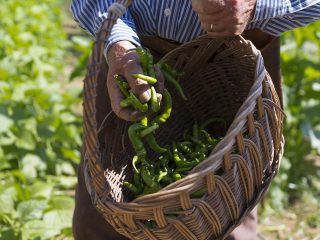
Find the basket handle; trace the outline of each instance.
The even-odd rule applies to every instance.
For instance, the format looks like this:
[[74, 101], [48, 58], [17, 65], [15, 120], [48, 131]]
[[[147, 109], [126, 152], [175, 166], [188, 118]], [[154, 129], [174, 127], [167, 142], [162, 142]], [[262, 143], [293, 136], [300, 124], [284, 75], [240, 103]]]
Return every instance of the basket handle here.
[[107, 17], [104, 21], [96, 37], [96, 41], [100, 41], [104, 42], [109, 36], [113, 27], [119, 18], [123, 16], [125, 13], [130, 4], [131, 4], [132, 0], [118, 0], [111, 5], [110, 5], [107, 11]]
[[[100, 196], [102, 196], [105, 191], [109, 191], [109, 187], [106, 183], [105, 176], [101, 161], [101, 156], [97, 152], [98, 145], [97, 141], [98, 137], [98, 130], [96, 121], [87, 117], [88, 126], [84, 125], [84, 133], [86, 136], [84, 140], [85, 151], [84, 155], [85, 161], [85, 170], [84, 170], [86, 186], [94, 205], [101, 201]], [[109, 36], [113, 27], [117, 21], [126, 11], [133, 0], [118, 0], [109, 7], [107, 17], [102, 24], [101, 27], [96, 36], [87, 68], [88, 68], [85, 82], [85, 86], [92, 89], [92, 86], [96, 86], [96, 79], [101, 71], [102, 68], [106, 68], [105, 63], [104, 55], [105, 41]], [[90, 104], [91, 108], [95, 109], [95, 101], [89, 99], [91, 99], [97, 95], [95, 87], [93, 87], [94, 91], [87, 91], [86, 101], [91, 101]]]
[[111, 31], [118, 19], [124, 15], [127, 9], [132, 2], [134, 0], [118, 0], [111, 5], [110, 5], [107, 11], [107, 17], [103, 22], [96, 36], [94, 45], [92, 57], [95, 62], [101, 62], [103, 57], [105, 42], [109, 37], [111, 33]]

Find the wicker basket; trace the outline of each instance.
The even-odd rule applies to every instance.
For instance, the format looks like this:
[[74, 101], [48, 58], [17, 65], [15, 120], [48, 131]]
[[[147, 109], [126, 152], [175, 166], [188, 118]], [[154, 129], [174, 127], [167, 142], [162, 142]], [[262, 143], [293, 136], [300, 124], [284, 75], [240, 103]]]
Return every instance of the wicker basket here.
[[[184, 102], [175, 90], [167, 86], [173, 97], [173, 112], [168, 122], [162, 125], [156, 137], [160, 145], [165, 145], [179, 139], [186, 129], [190, 129], [196, 119], [202, 121], [212, 117], [219, 117], [227, 120], [228, 126], [227, 131], [218, 125], [211, 126], [210, 132], [223, 137], [222, 141], [213, 149], [211, 155], [199, 165], [186, 177], [169, 185], [157, 193], [151, 194], [132, 200], [130, 194], [122, 185], [123, 181], [131, 181], [133, 173], [131, 163], [133, 152], [127, 134], [129, 123], [117, 118], [111, 110], [110, 101], [105, 95], [105, 86], [97, 79], [106, 79], [106, 65], [103, 54], [103, 43], [115, 21], [121, 14], [118, 7], [115, 14], [112, 8], [95, 43], [84, 85], [84, 151], [86, 184], [94, 205], [117, 231], [131, 239], [161, 239], [168, 240], [189, 239], [195, 240], [222, 239], [228, 235], [254, 207], [260, 200], [277, 172], [282, 154], [284, 141], [282, 135], [283, 113], [280, 107], [280, 103], [270, 78], [264, 67], [262, 56], [252, 43], [239, 36], [229, 39], [217, 40], [204, 36], [183, 45], [166, 55], [162, 60], [185, 74], [179, 80], [189, 100]], [[190, 194], [206, 186], [208, 192], [201, 198], [193, 199]], [[146, 225], [146, 220], [154, 220], [158, 227], [151, 228]], [[131, 1], [118, 1], [127, 8]]]

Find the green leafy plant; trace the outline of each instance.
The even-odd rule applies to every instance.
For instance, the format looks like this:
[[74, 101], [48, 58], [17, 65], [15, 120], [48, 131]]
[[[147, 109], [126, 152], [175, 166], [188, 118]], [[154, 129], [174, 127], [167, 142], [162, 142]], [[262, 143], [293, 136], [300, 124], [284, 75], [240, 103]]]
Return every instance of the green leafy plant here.
[[267, 201], [268, 209], [282, 210], [297, 201], [307, 202], [311, 204], [319, 201], [320, 181], [319, 183], [320, 171], [319, 166], [320, 144], [320, 120], [319, 116], [320, 108], [320, 32], [320, 22], [317, 22], [307, 27], [298, 29], [284, 34], [282, 37], [282, 49], [281, 54], [284, 85], [284, 99], [286, 118], [285, 129], [284, 133], [286, 141], [284, 156], [279, 173], [271, 187], [268, 200]]
[[73, 208], [73, 190], [76, 183], [75, 168], [80, 159], [81, 131], [81, 118], [73, 109], [82, 101], [79, 97], [82, 88], [67, 89], [64, 71], [66, 53], [71, 44], [63, 30], [61, 9], [62, 1], [45, 0], [40, 2], [33, 0], [23, 1], [11, 0], [3, 2], [0, 11], [1, 26], [0, 31], [0, 176], [0, 239], [56, 239], [60, 236], [71, 236], [71, 220]]

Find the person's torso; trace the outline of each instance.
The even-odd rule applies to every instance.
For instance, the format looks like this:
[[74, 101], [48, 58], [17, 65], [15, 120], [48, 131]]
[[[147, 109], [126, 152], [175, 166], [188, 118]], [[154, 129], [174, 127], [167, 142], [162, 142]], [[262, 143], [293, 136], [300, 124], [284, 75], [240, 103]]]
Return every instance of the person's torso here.
[[138, 33], [144, 35], [155, 35], [164, 38], [174, 40], [181, 43], [190, 41], [195, 38], [206, 33], [201, 29], [201, 25], [197, 13], [193, 11], [192, 7], [191, 0], [134, 0], [129, 9], [137, 28]]

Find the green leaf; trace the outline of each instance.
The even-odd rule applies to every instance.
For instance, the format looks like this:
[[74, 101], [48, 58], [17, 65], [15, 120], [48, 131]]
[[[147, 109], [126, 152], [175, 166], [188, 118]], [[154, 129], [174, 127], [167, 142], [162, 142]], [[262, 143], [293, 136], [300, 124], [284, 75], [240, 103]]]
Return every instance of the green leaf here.
[[73, 211], [71, 210], [54, 210], [46, 213], [45, 214], [43, 218], [44, 223], [48, 226], [50, 226], [60, 231], [65, 228], [70, 228], [72, 225], [72, 221]]
[[51, 225], [47, 225], [44, 221], [40, 220], [32, 220], [25, 223], [22, 228], [22, 240], [37, 239], [47, 239], [52, 238], [59, 234], [60, 232], [60, 230], [56, 228], [57, 227]]
[[8, 162], [6, 157], [2, 148], [0, 146], [0, 171], [2, 170], [10, 167], [10, 163]]
[[316, 149], [320, 155], [320, 139], [317, 135], [312, 126], [310, 123], [311, 122], [304, 122], [302, 128], [305, 134], [309, 137], [311, 142], [311, 146]]
[[75, 171], [72, 165], [68, 162], [63, 162], [61, 165], [61, 170], [63, 174], [73, 176], [75, 175]]
[[26, 154], [28, 155], [24, 156], [21, 162], [22, 162], [22, 171], [27, 178], [33, 179], [37, 177], [37, 172], [40, 171], [44, 171], [46, 168], [46, 164], [42, 161], [41, 160], [39, 156], [32, 154]]
[[14, 230], [15, 229], [9, 228], [2, 229], [1, 227], [0, 232], [0, 240], [20, 240], [20, 238], [19, 238]]
[[88, 38], [86, 38], [79, 36], [73, 36], [71, 40], [73, 40], [71, 41], [75, 44], [74, 46], [78, 49], [76, 50], [83, 51], [88, 51], [88, 48], [90, 48], [91, 42]]
[[61, 187], [65, 189], [74, 189], [77, 183], [77, 177], [71, 176], [47, 176], [49, 180]]
[[53, 196], [51, 199], [49, 204], [52, 209], [61, 210], [66, 210], [70, 211], [70, 210], [74, 209], [74, 199], [70, 197], [64, 196]]
[[0, 134], [0, 145], [3, 146], [9, 146], [13, 144], [17, 139], [17, 138], [11, 131], [7, 131], [4, 135]]
[[77, 149], [61, 148], [62, 156], [63, 154], [64, 158], [72, 160], [73, 163], [78, 164], [80, 163], [80, 153]]
[[3, 133], [8, 131], [14, 123], [13, 120], [6, 116], [2, 114], [0, 114], [0, 133]]
[[[1, 191], [0, 197], [0, 213], [5, 213], [12, 214], [15, 210], [14, 202], [16, 198], [16, 192], [14, 187], [10, 187]], [[1, 187], [0, 189], [1, 190]]]
[[18, 133], [16, 142], [15, 143], [17, 147], [27, 150], [34, 150], [36, 146], [35, 140], [33, 135], [30, 131], [24, 130], [19, 130], [22, 132]]
[[37, 181], [34, 184], [29, 187], [31, 194], [32, 192], [32, 197], [37, 198], [41, 198], [50, 199], [52, 196], [52, 194], [54, 186], [53, 184], [47, 182]]
[[73, 114], [66, 112], [62, 113], [61, 112], [60, 116], [63, 121], [65, 124], [73, 122], [76, 120], [75, 116]]
[[47, 206], [47, 201], [45, 200], [28, 200], [30, 201], [26, 201], [20, 202], [17, 208], [18, 215], [21, 221], [26, 221], [30, 220], [39, 219], [42, 217], [43, 211]]

